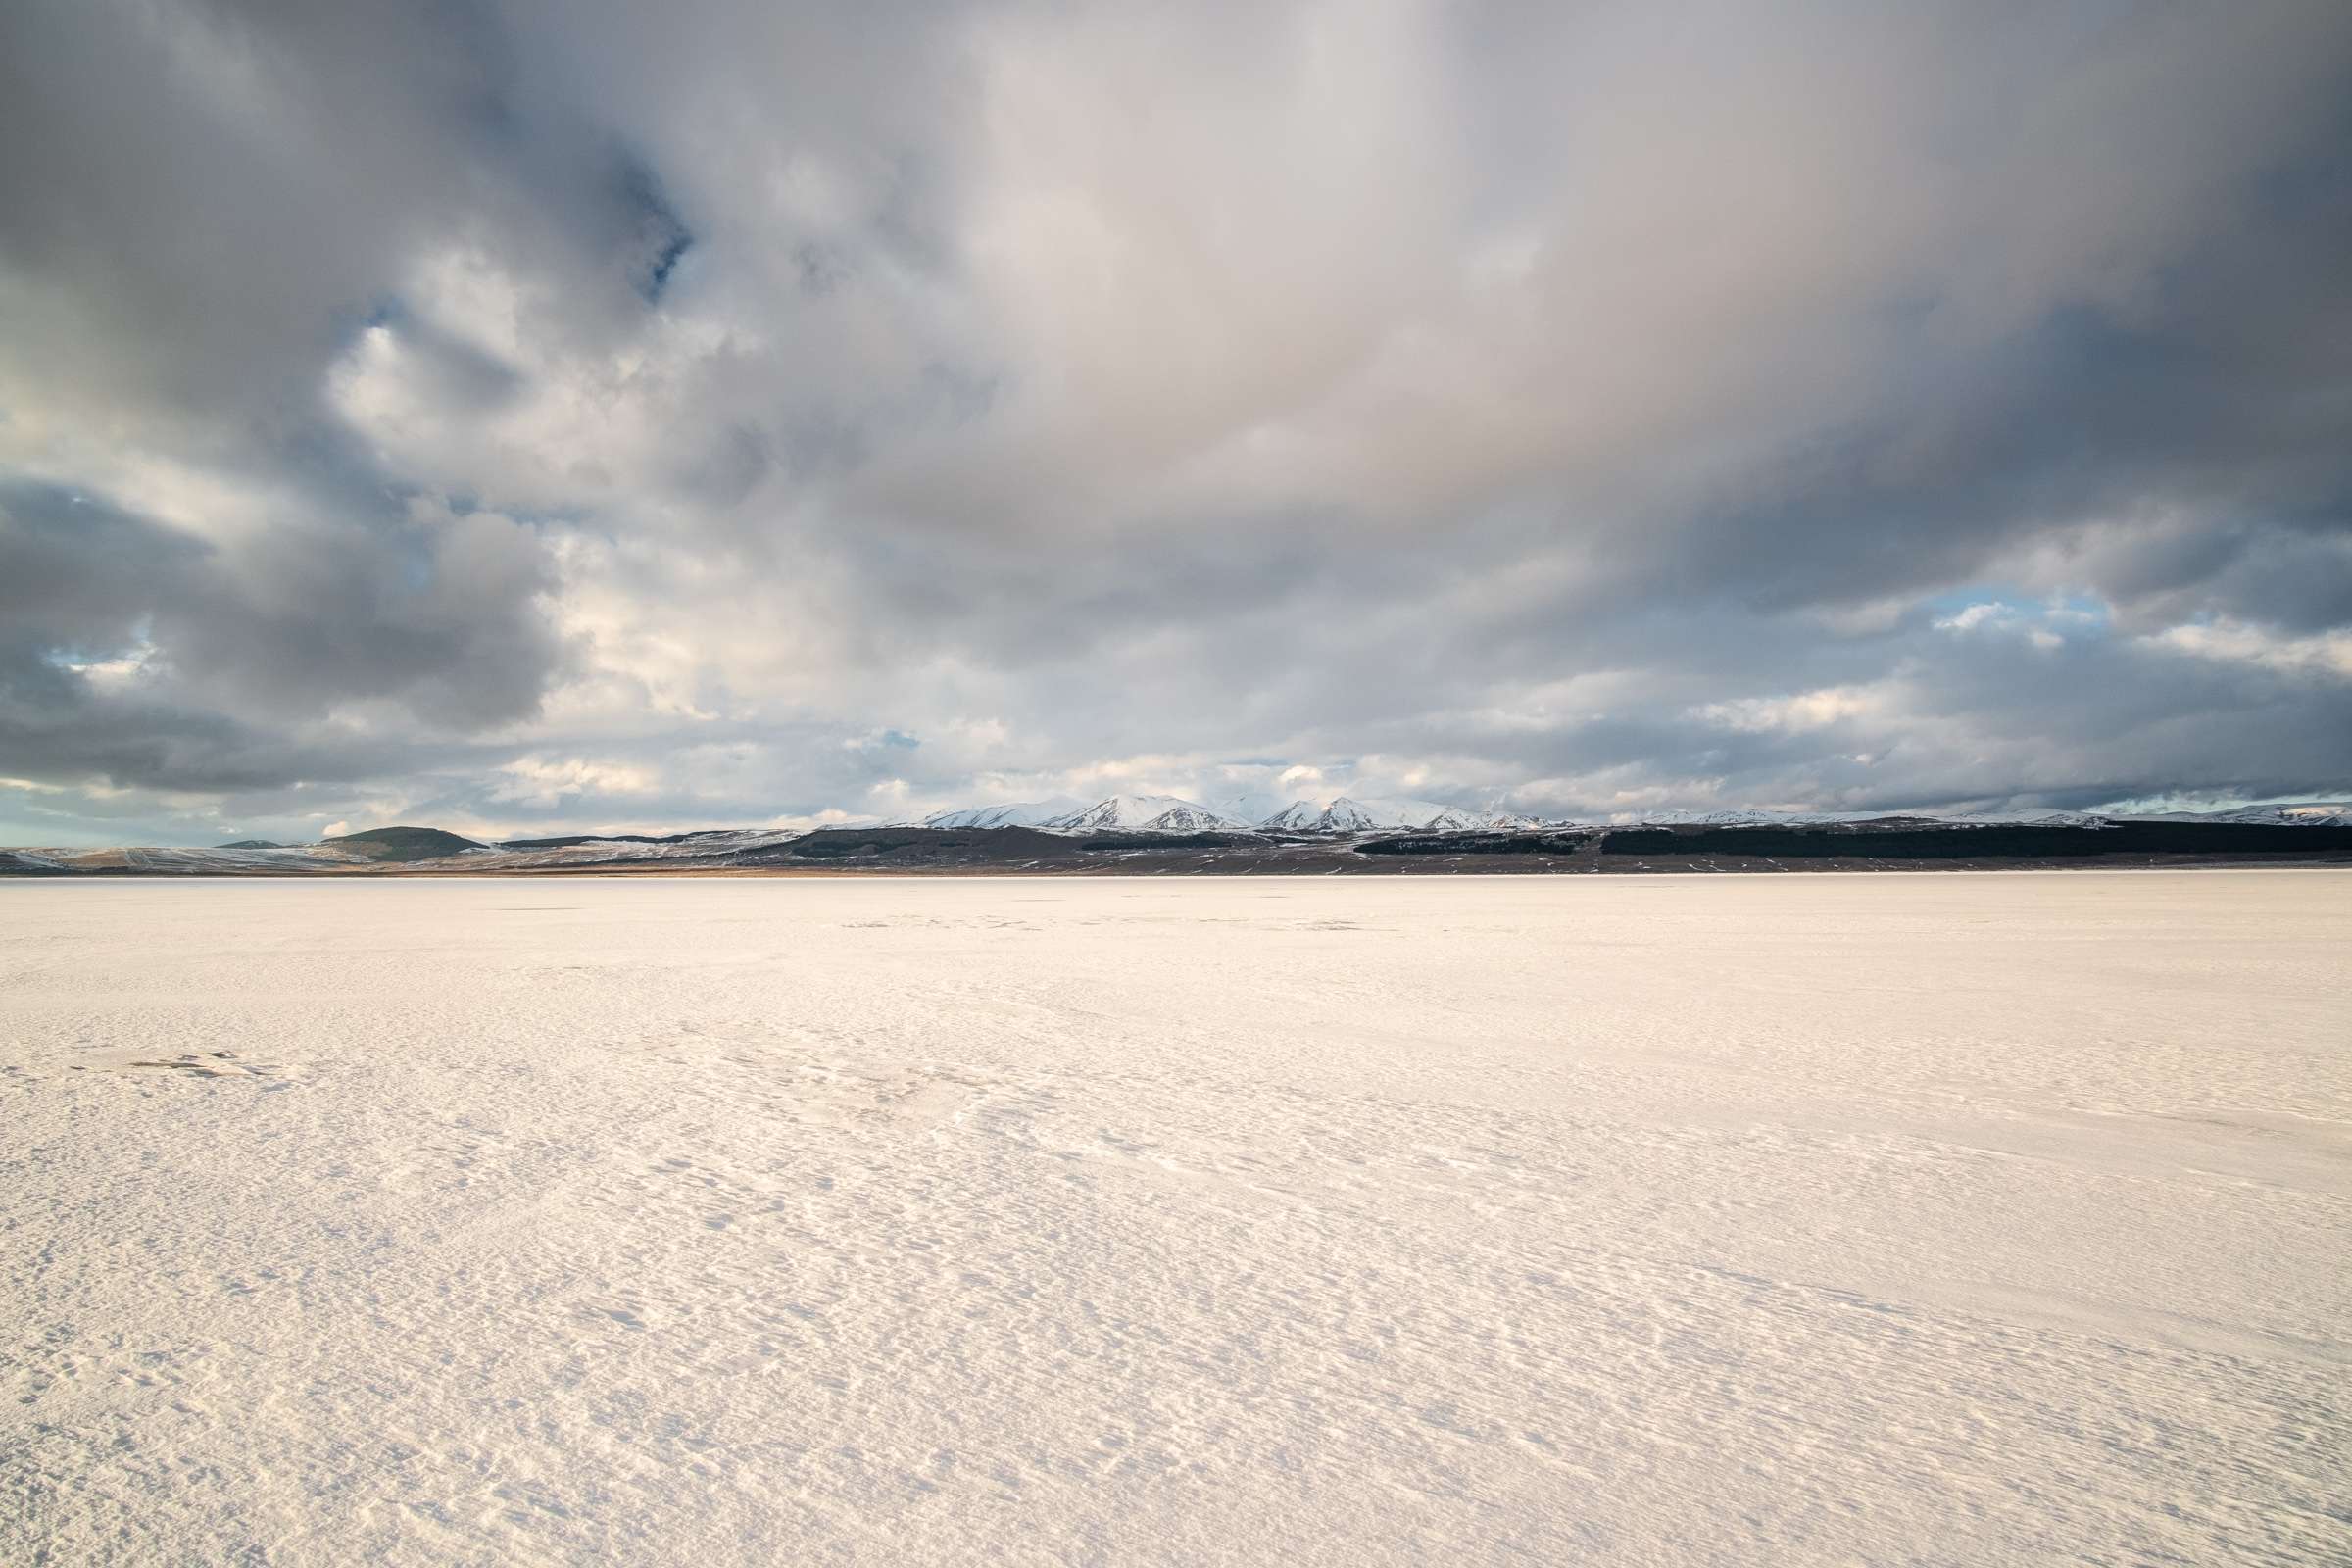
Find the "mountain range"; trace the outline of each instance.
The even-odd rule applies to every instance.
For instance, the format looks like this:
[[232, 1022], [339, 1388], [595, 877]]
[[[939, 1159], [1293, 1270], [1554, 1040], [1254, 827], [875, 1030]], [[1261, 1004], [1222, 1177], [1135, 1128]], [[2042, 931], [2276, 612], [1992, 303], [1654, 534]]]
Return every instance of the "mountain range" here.
[[[1348, 797], [1297, 800], [1262, 817], [1165, 795], [1117, 795], [1091, 804], [1068, 798], [947, 809], [890, 826], [960, 829], [1023, 827], [1061, 832], [1191, 833], [1208, 831], [1248, 831], [1340, 836], [1390, 831], [1461, 832], [1601, 824], [1567, 818], [1539, 818], [1508, 812], [1484, 812], [1423, 800]], [[1789, 812], [1743, 809], [1655, 811], [1608, 826], [1798, 826], [1901, 819], [1956, 826], [2063, 825], [2093, 827], [2112, 820], [2248, 823], [2314, 826], [2352, 826], [2352, 802], [2315, 802], [2236, 808], [2214, 811], [2101, 813], [2054, 809], [1977, 811], [1872, 810], [1839, 812]]]
[[1394, 830], [1447, 832], [1538, 826], [1536, 819], [1513, 814], [1477, 812], [1426, 801], [1337, 797], [1325, 801], [1296, 800], [1268, 815], [1254, 818], [1232, 808], [1220, 809], [1175, 796], [1117, 795], [1090, 804], [1066, 799], [939, 810], [914, 821], [892, 825], [965, 829], [1020, 826], [1066, 832], [1160, 832], [1248, 831], [1339, 835]]
[[132, 847], [90, 849], [0, 848], [0, 875], [149, 874], [339, 874], [416, 869], [434, 874], [610, 869], [741, 870], [815, 865], [855, 868], [1276, 872], [1317, 874], [1437, 866], [1446, 869], [1748, 869], [1813, 862], [1879, 868], [1900, 863], [2206, 863], [2279, 856], [2339, 861], [2352, 854], [2352, 802], [2307, 802], [2193, 811], [2096, 814], [2049, 810], [1977, 812], [1656, 812], [1631, 823], [1544, 822], [1421, 801], [1351, 798], [1297, 802], [1251, 821], [1176, 796], [1119, 795], [1089, 804], [1060, 799], [937, 811], [916, 822], [706, 830], [661, 835], [611, 832], [484, 841], [430, 827], [388, 826], [294, 846], [248, 838], [215, 848]]

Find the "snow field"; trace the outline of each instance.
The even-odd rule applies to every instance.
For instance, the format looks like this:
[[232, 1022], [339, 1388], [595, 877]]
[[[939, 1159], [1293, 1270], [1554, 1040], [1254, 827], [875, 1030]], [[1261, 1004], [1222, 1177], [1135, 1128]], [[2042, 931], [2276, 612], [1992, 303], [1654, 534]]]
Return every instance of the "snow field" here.
[[2344, 1561], [2352, 1318], [2352, 873], [2310, 871], [1466, 880], [544, 880], [7, 884], [0, 899], [0, 1561], [1056, 1563]]

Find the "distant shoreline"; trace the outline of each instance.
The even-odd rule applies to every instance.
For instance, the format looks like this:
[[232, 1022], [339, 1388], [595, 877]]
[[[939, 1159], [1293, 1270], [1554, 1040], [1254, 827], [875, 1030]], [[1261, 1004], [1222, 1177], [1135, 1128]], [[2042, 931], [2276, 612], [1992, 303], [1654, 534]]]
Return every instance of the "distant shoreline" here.
[[[1590, 872], [1555, 870], [1372, 870], [1368, 872], [1041, 872], [1037, 870], [848, 870], [820, 865], [736, 870], [656, 867], [634, 870], [585, 865], [567, 870], [503, 870], [305, 874], [301, 872], [68, 872], [47, 877], [0, 871], [0, 886], [81, 886], [101, 881], [163, 885], [224, 882], [306, 886], [322, 882], [1329, 882], [1337, 876], [1396, 882], [1401, 877], [1478, 882], [1541, 882], [1541, 878], [1590, 882], [1669, 877], [1769, 877], [1782, 867], [1662, 867]], [[2176, 872], [2226, 874], [2302, 874], [2306, 872], [2352, 872], [2352, 858], [2306, 860], [2199, 860], [2163, 865], [2125, 865], [2072, 859], [2064, 865], [1888, 865], [1806, 867], [1796, 874], [1863, 874], [1867, 877], [2158, 877]]]
[[39, 879], [85, 877], [321, 877], [566, 875], [819, 876], [905, 875], [1165, 876], [1828, 874], [2012, 869], [2178, 868], [2352, 864], [2352, 827], [2147, 821], [1969, 825], [1910, 819], [1880, 819], [1858, 823], [1542, 828], [1317, 836], [1255, 831], [1057, 832], [1027, 828], [832, 828], [783, 835], [720, 832], [664, 839], [523, 841], [485, 845], [435, 829], [392, 828], [306, 847], [194, 849], [0, 850], [0, 876]]
[[1451, 875], [1873, 873], [1893, 870], [2063, 869], [2352, 864], [2352, 826], [2332, 808], [2328, 819], [2299, 822], [2124, 817], [1997, 821], [1907, 816], [1594, 825], [1570, 823], [1320, 831], [1272, 828], [1081, 829], [997, 824], [963, 827], [872, 824], [805, 830], [716, 829], [669, 835], [588, 835], [484, 842], [433, 827], [392, 826], [297, 846], [255, 841], [214, 847], [0, 848], [0, 877], [170, 876], [799, 875]]

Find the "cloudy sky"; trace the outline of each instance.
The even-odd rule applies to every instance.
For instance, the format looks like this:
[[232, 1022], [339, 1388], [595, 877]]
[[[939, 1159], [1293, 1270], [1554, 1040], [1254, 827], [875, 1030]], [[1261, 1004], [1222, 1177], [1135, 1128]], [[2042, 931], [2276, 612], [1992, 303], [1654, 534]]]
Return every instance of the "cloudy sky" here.
[[411, 821], [483, 832], [741, 825], [1116, 791], [1277, 800], [1350, 792], [1579, 816], [1721, 807], [2058, 806], [2339, 795], [2352, 788], [2352, 5], [1301, 3], [1296, 4], [261, 3], [20, 0], [0, 8], [0, 843], [203, 842]]

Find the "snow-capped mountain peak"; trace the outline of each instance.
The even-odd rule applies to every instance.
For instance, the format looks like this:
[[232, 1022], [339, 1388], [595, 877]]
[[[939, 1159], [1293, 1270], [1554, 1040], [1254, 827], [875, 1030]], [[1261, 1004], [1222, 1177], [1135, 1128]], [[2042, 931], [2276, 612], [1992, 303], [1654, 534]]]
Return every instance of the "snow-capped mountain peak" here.
[[1038, 824], [1042, 827], [1071, 831], [1189, 832], [1239, 828], [1245, 826], [1194, 802], [1171, 796], [1133, 796], [1117, 795], [1083, 808], [1059, 814]]
[[2132, 815], [2130, 820], [2303, 826], [2352, 826], [2352, 802], [2325, 801], [2239, 807], [2208, 811], [2175, 811]]
[[1400, 830], [1447, 832], [1478, 829], [1497, 825], [1520, 825], [1524, 818], [1500, 818], [1426, 801], [1355, 798], [1343, 796], [1321, 805], [1307, 800], [1296, 801], [1258, 825], [1269, 831], [1344, 834]]
[[1004, 804], [936, 811], [921, 819], [920, 825], [933, 828], [961, 828], [1039, 827], [1054, 818], [1083, 808], [1085, 803], [1073, 797], [1055, 797], [1046, 801]]

